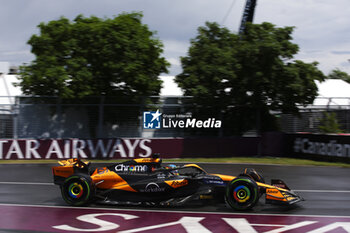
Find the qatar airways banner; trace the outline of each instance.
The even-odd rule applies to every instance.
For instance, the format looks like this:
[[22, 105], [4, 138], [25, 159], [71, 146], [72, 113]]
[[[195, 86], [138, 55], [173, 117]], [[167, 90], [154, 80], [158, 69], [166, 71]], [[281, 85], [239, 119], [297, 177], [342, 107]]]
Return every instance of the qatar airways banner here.
[[257, 144], [257, 141], [251, 138], [238, 138], [234, 139], [230, 138], [228, 139], [222, 138], [202, 139], [198, 138], [188, 139], [181, 138], [175, 139], [156, 139], [134, 138], [88, 139], [38, 139], [0, 140], [0, 160], [33, 159], [66, 159], [71, 158], [94, 159], [116, 159], [145, 158], [149, 157], [154, 153], [159, 153], [162, 158], [200, 157], [232, 156], [249, 155], [256, 155], [256, 150], [253, 144]]
[[0, 159], [4, 160], [15, 159], [66, 159], [71, 158], [94, 159], [110, 159], [127, 158], [142, 157], [140, 158], [150, 157], [152, 153], [151, 143], [152, 141], [148, 139], [121, 139], [117, 138], [115, 139], [98, 139], [94, 140], [72, 139], [56, 139], [38, 140], [34, 139], [18, 140], [0, 140]]

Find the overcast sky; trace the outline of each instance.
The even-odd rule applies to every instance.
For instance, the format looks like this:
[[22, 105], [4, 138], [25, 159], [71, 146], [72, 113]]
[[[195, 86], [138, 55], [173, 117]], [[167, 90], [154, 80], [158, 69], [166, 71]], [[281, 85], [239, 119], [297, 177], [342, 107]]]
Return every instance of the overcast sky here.
[[[170, 75], [176, 75], [181, 72], [179, 57], [185, 56], [189, 46], [190, 39], [195, 37], [197, 28], [204, 25], [206, 21], [217, 22], [235, 32], [238, 31], [245, 0], [0, 0], [0, 26], [1, 30], [0, 43], [0, 61], [6, 61], [14, 65], [20, 65], [35, 59], [30, 52], [30, 46], [26, 44], [31, 35], [38, 33], [37, 25], [41, 22], [46, 22], [57, 19], [62, 16], [72, 19], [81, 14], [88, 16], [94, 15], [100, 17], [112, 17], [124, 12], [140, 11], [144, 13], [143, 23], [148, 24], [151, 31], [157, 31], [157, 35], [164, 44], [164, 55], [172, 65], [170, 69]], [[331, 70], [337, 68], [350, 73], [350, 13], [349, 0], [258, 0], [255, 14], [254, 23], [270, 22], [278, 26], [295, 26], [296, 28], [293, 34], [294, 42], [300, 46], [300, 51], [296, 58], [308, 62], [316, 61], [320, 63], [319, 67], [326, 75]], [[231, 11], [228, 9], [234, 4]]]

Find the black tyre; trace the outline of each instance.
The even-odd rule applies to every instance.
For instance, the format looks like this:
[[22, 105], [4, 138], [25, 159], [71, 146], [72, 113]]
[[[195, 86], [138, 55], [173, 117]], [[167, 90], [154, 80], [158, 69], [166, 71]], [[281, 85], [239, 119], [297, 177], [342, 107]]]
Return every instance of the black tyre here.
[[61, 192], [62, 196], [66, 203], [70, 205], [77, 206], [82, 206], [87, 204], [92, 198], [94, 194], [94, 187], [91, 179], [89, 175], [83, 174], [76, 174], [66, 178], [66, 179], [61, 187]]
[[260, 196], [259, 195], [258, 186], [255, 181], [248, 177], [243, 176], [239, 176], [231, 181], [227, 186], [226, 188], [225, 197], [226, 203], [232, 208], [236, 210], [246, 210], [250, 209], [254, 207], [258, 201]]

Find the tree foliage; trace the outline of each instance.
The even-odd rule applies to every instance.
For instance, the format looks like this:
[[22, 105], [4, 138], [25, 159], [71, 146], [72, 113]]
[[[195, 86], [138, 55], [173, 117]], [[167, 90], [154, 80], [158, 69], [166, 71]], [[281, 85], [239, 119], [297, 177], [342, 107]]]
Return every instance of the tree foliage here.
[[324, 116], [323, 117], [320, 121], [319, 129], [321, 133], [343, 133], [343, 132], [340, 128], [340, 126], [337, 119], [336, 114], [335, 112], [329, 112], [331, 113], [324, 112]]
[[256, 126], [256, 122], [261, 118], [262, 128], [267, 130], [276, 125], [269, 111], [274, 110], [286, 112], [298, 112], [297, 106], [311, 104], [317, 94], [317, 87], [314, 80], [324, 80], [324, 75], [317, 67], [317, 63], [307, 63], [297, 60], [291, 60], [298, 51], [298, 46], [291, 42], [293, 27], [278, 28], [268, 22], [259, 25], [248, 24], [244, 35], [233, 34], [228, 29], [220, 27], [215, 23], [206, 23], [204, 27], [199, 27], [197, 36], [192, 40], [187, 56], [181, 58], [183, 72], [176, 77], [176, 81], [186, 95], [194, 96], [194, 101], [203, 112], [221, 112], [219, 117], [225, 120], [224, 126], [230, 130], [226, 134], [240, 134]]
[[64, 17], [46, 23], [42, 23], [38, 26], [40, 33], [31, 37], [28, 43], [32, 48], [32, 52], [36, 58], [31, 63], [20, 68], [20, 86], [24, 94], [57, 96], [65, 98], [80, 98], [88, 96], [116, 96], [129, 101], [139, 96], [157, 95], [160, 91], [161, 81], [158, 77], [160, 73], [167, 72], [168, 63], [161, 55], [163, 45], [145, 25], [141, 23], [142, 13], [125, 13], [113, 18], [99, 18], [94, 16], [87, 18], [81, 15], [78, 16], [72, 21]]
[[329, 79], [340, 79], [349, 83], [350, 83], [350, 76], [349, 74], [345, 72], [340, 70], [341, 69], [335, 69], [331, 71], [328, 76]]

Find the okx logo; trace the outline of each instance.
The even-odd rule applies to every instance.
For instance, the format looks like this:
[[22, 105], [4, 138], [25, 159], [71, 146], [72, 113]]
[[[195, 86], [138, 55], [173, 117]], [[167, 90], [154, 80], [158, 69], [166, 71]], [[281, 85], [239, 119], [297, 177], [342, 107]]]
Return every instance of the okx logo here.
[[163, 113], [159, 113], [159, 110], [155, 111], [157, 112], [150, 112], [152, 111], [144, 112], [143, 115], [143, 125], [145, 129], [160, 129], [161, 127], [161, 114]]

